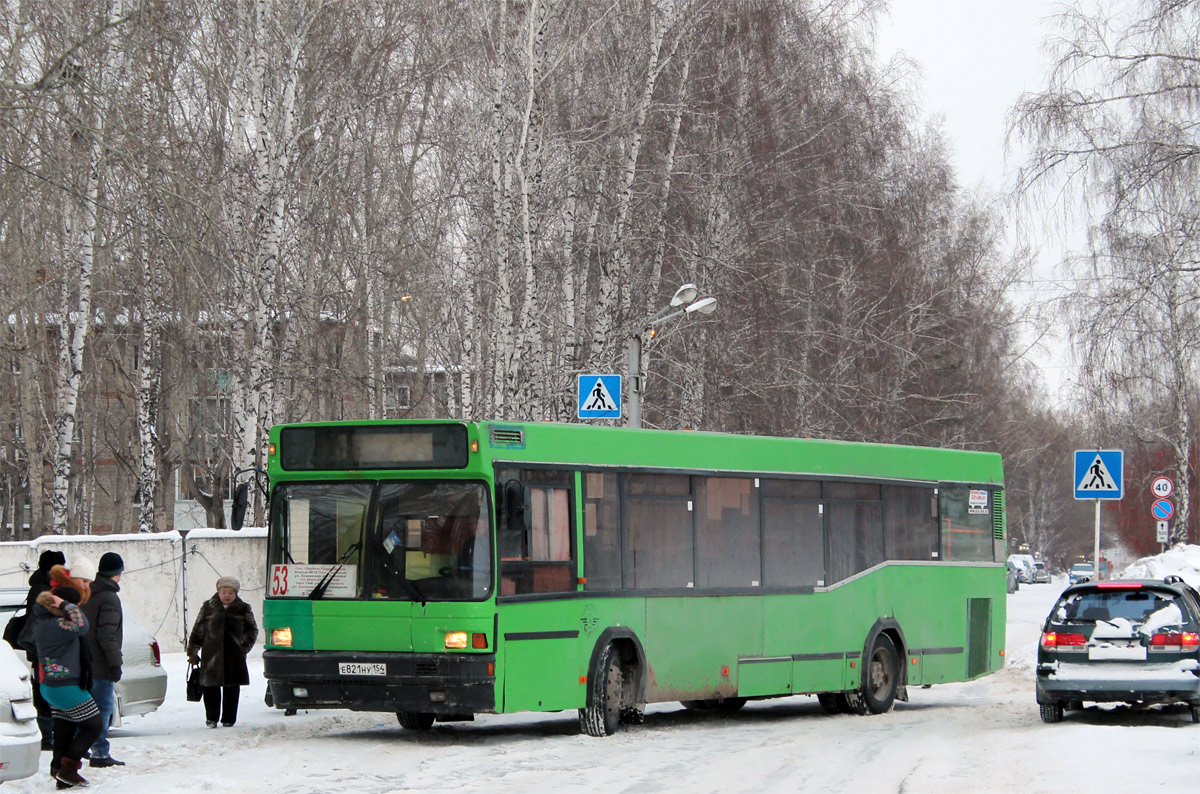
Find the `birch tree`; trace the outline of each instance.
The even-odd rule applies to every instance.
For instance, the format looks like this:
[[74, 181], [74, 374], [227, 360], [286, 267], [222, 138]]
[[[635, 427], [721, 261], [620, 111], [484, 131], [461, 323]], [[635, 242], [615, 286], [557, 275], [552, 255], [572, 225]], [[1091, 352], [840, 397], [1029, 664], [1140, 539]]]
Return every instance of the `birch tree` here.
[[[1178, 480], [1185, 488], [1193, 476], [1190, 452], [1194, 433], [1191, 412], [1197, 390], [1195, 350], [1198, 325], [1193, 307], [1198, 297], [1194, 275], [1200, 267], [1193, 235], [1199, 221], [1195, 196], [1200, 179], [1200, 148], [1195, 137], [1195, 107], [1200, 94], [1200, 4], [1192, 0], [1147, 0], [1094, 9], [1076, 3], [1057, 17], [1062, 36], [1055, 41], [1056, 58], [1043, 91], [1025, 96], [1015, 110], [1014, 131], [1034, 144], [1034, 153], [1021, 173], [1023, 195], [1034, 200], [1047, 195], [1069, 196], [1066, 212], [1079, 206], [1090, 229], [1088, 250], [1071, 258], [1067, 268], [1085, 287], [1068, 299], [1074, 338], [1084, 362], [1083, 379], [1090, 389], [1089, 409], [1107, 425], [1142, 438], [1154, 438], [1174, 450]], [[1181, 494], [1182, 508], [1174, 540], [1187, 539], [1194, 519], [1188, 513], [1186, 494]]]

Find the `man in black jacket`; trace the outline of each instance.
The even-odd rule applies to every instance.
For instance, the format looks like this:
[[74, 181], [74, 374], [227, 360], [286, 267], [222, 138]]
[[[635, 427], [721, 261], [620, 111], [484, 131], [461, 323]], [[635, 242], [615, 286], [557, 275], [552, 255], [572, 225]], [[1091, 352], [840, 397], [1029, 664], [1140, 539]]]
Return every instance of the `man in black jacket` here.
[[123, 615], [119, 595], [119, 583], [124, 567], [123, 559], [116, 552], [107, 552], [100, 558], [96, 577], [91, 586], [91, 597], [82, 607], [89, 624], [86, 638], [92, 659], [92, 681], [90, 692], [100, 710], [102, 729], [100, 735], [91, 746], [89, 765], [93, 767], [121, 766], [125, 763], [111, 757], [107, 732], [115, 706], [115, 684], [122, 676]]

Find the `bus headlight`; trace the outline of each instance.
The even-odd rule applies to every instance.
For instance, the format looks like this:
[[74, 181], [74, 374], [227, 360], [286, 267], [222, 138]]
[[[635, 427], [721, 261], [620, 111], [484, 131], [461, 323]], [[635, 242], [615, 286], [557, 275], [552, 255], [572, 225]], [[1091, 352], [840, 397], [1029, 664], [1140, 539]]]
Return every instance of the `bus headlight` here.
[[292, 632], [289, 626], [284, 628], [272, 629], [270, 637], [271, 644], [277, 646], [288, 647], [292, 647]]
[[467, 632], [459, 631], [445, 633], [444, 646], [447, 649], [466, 649], [468, 646], [468, 636]]

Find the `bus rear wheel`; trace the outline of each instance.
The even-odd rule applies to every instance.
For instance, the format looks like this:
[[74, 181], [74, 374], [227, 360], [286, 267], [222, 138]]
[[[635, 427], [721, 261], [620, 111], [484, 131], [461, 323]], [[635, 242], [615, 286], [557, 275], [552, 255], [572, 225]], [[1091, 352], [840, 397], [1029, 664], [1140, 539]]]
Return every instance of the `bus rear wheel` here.
[[612, 735], [619, 730], [623, 709], [624, 675], [619, 654], [615, 645], [606, 645], [598, 657], [593, 677], [593, 684], [586, 707], [578, 710], [581, 729], [590, 736], [599, 737]]
[[817, 695], [818, 701], [821, 706], [826, 713], [832, 715], [848, 713], [849, 708], [843, 693], [837, 692], [822, 692]]
[[434, 714], [430, 713], [399, 711], [397, 713], [398, 722], [403, 728], [411, 730], [427, 730], [432, 727], [435, 718]]
[[866, 709], [873, 714], [887, 713], [893, 707], [898, 690], [899, 676], [898, 656], [894, 643], [887, 635], [881, 633], [876, 637], [864, 667], [861, 694]]

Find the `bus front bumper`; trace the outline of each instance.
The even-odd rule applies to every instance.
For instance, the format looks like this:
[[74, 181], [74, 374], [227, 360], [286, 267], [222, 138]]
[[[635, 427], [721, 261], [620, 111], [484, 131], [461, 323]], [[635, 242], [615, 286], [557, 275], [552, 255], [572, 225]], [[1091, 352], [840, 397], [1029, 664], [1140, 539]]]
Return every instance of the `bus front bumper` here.
[[272, 705], [282, 709], [334, 708], [376, 712], [420, 712], [438, 715], [460, 715], [495, 711], [494, 654], [445, 654], [333, 651], [285, 651], [269, 650], [264, 652], [264, 672]]

